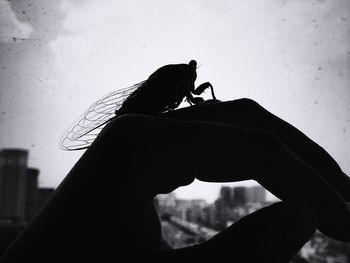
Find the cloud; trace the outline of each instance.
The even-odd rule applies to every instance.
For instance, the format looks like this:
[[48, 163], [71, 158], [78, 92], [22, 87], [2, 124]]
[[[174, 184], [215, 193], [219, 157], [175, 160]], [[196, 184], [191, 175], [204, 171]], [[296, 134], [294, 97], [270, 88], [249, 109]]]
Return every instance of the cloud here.
[[14, 37], [19, 38], [25, 38], [29, 37], [33, 30], [33, 29], [29, 24], [22, 22], [20, 22], [17, 18], [10, 5], [8, 1], [2, 0], [0, 0], [0, 42], [7, 42], [12, 41]]

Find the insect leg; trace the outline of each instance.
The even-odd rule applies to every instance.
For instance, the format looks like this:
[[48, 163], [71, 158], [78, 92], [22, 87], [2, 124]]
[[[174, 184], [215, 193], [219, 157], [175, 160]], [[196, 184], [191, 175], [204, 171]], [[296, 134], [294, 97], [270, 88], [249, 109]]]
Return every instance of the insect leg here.
[[202, 84], [197, 87], [196, 89], [192, 91], [193, 94], [198, 95], [202, 94], [207, 88], [210, 88], [211, 90], [212, 97], [215, 101], [216, 99], [216, 95], [215, 97], [213, 86], [208, 82], [206, 82]]
[[204, 99], [200, 97], [193, 97], [193, 96], [190, 92], [186, 97], [186, 101], [191, 105], [200, 103], [204, 101]]
[[189, 98], [188, 99], [188, 95], [185, 100], [187, 102], [192, 106], [193, 104]]

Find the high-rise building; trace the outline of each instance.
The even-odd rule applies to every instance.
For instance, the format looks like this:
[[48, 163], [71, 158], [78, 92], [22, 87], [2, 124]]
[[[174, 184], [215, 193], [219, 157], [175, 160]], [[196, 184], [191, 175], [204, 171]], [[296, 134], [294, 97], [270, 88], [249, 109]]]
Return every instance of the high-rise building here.
[[39, 170], [35, 168], [28, 168], [27, 170], [27, 174], [26, 195], [26, 219], [27, 221], [31, 220], [37, 211], [38, 207], [37, 200], [38, 178], [39, 174]]
[[0, 221], [3, 222], [17, 223], [22, 224], [30, 221], [37, 212], [53, 193], [54, 189], [50, 188], [38, 188], [38, 182], [39, 170], [35, 168], [29, 168], [27, 164], [28, 162], [28, 151], [21, 149], [2, 149], [0, 152]]
[[234, 202], [236, 206], [243, 206], [247, 204], [248, 200], [248, 194], [247, 187], [240, 186], [238, 187], [234, 187], [233, 190], [233, 194]]
[[250, 203], [262, 203], [266, 201], [266, 190], [261, 186], [253, 186], [248, 188], [248, 199]]
[[222, 186], [220, 191], [220, 195], [219, 197], [222, 201], [224, 206], [233, 206], [234, 197], [233, 192], [231, 187], [226, 186]]
[[214, 205], [215, 208], [214, 213], [215, 218], [214, 222], [214, 226], [220, 229], [222, 229], [226, 228], [226, 223], [229, 216], [229, 209], [231, 209], [227, 206], [232, 206], [233, 193], [231, 187], [223, 186], [222, 186], [220, 190], [219, 196]]
[[156, 201], [156, 205], [159, 210], [161, 210], [161, 214], [171, 214], [171, 215], [175, 214], [177, 199], [175, 193], [171, 192], [173, 193], [165, 194], [163, 194], [157, 195]]
[[4, 149], [0, 151], [0, 219], [5, 220], [10, 220], [16, 222], [21, 222], [25, 220], [26, 204], [26, 181], [28, 156], [28, 152], [26, 150], [18, 149]]
[[216, 224], [216, 212], [215, 205], [211, 204], [213, 205], [209, 205], [203, 208], [203, 224], [208, 227], [214, 227]]
[[50, 188], [38, 188], [38, 182], [39, 170], [34, 168], [27, 168], [28, 158], [28, 151], [21, 149], [4, 149], [0, 151], [0, 254], [4, 251], [17, 235], [34, 216], [53, 193], [54, 189]]
[[187, 208], [186, 215], [186, 220], [190, 222], [199, 223], [203, 220], [203, 208], [207, 206], [208, 205], [205, 200], [201, 199], [194, 199], [189, 201], [189, 204]]

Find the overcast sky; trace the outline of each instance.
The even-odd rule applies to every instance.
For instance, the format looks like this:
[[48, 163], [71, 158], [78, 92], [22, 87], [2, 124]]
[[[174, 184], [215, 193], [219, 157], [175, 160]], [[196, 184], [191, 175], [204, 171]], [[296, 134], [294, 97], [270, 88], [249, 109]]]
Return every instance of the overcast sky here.
[[[252, 98], [269, 110], [296, 126], [327, 150], [339, 163], [345, 172], [350, 173], [350, 1], [346, 0], [190, 0], [117, 1], [113, 0], [58, 0], [54, 1], [40, 0], [14, 1], [0, 0], [0, 147], [19, 147], [30, 149], [30, 165], [41, 170], [40, 184], [44, 186], [57, 186], [83, 152], [64, 152], [58, 148], [59, 139], [69, 125], [91, 104], [106, 93], [129, 86], [145, 79], [160, 66], [172, 63], [187, 63], [194, 58], [199, 64], [197, 84], [207, 81], [213, 83], [218, 99], [229, 100], [245, 97]], [[180, 197], [202, 197], [211, 202], [217, 195], [219, 185], [196, 183], [186, 189], [182, 189], [177, 192]]]

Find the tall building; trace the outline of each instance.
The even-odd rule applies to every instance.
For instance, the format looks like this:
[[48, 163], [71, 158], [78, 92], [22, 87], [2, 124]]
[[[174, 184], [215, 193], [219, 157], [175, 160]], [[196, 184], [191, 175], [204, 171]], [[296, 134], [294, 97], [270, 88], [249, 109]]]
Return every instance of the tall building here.
[[26, 207], [26, 188], [28, 153], [26, 150], [18, 149], [4, 149], [0, 151], [0, 219], [5, 220], [10, 220], [16, 222], [20, 222], [24, 221], [25, 217]]
[[31, 220], [38, 211], [53, 193], [54, 189], [50, 188], [39, 188], [38, 183], [39, 170], [35, 168], [28, 168], [28, 151], [23, 149], [2, 149], [0, 152], [0, 222], [7, 222], [17, 224], [24, 224]]
[[157, 208], [161, 210], [161, 214], [171, 214], [171, 215], [175, 214], [177, 199], [175, 193], [171, 192], [173, 193], [166, 194], [162, 194], [158, 195], [157, 194], [156, 203]]
[[219, 229], [222, 230], [226, 228], [228, 220], [231, 219], [232, 211], [232, 205], [228, 206], [220, 196], [215, 202], [214, 204], [215, 210], [214, 209], [215, 217], [215, 223], [214, 227]]
[[224, 206], [233, 206], [234, 196], [233, 192], [231, 187], [226, 186], [222, 186], [220, 191], [220, 195], [219, 197], [222, 201]]
[[215, 226], [217, 222], [216, 217], [216, 212], [215, 205], [211, 204], [213, 205], [209, 205], [203, 208], [203, 225], [207, 226], [208, 227], [213, 227]]
[[253, 186], [248, 188], [248, 199], [250, 203], [262, 203], [266, 201], [266, 190], [261, 186]]
[[39, 170], [35, 168], [28, 168], [27, 171], [27, 175], [26, 196], [26, 219], [27, 221], [31, 220], [37, 211], [37, 196], [38, 182]]
[[247, 187], [239, 186], [240, 187], [235, 187], [233, 188], [233, 192], [234, 202], [236, 206], [243, 206], [247, 204], [248, 200], [248, 194]]
[[186, 220], [190, 222], [199, 223], [203, 220], [203, 208], [207, 206], [208, 205], [205, 200], [201, 199], [194, 199], [189, 201], [189, 204], [186, 210]]
[[54, 190], [51, 188], [38, 188], [38, 182], [39, 170], [34, 168], [28, 168], [28, 151], [23, 149], [2, 149], [0, 152], [0, 255], [4, 251], [17, 235], [34, 216], [49, 198]]

